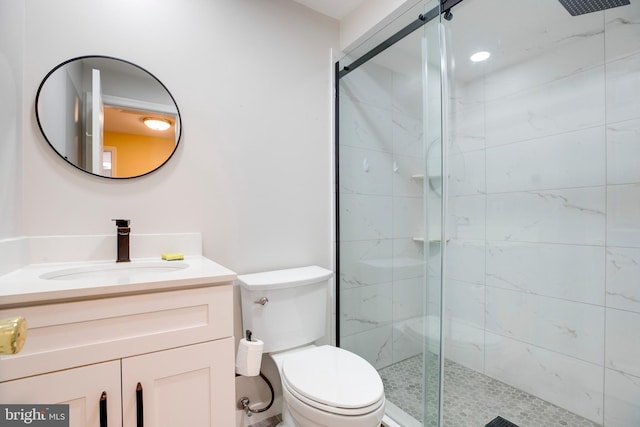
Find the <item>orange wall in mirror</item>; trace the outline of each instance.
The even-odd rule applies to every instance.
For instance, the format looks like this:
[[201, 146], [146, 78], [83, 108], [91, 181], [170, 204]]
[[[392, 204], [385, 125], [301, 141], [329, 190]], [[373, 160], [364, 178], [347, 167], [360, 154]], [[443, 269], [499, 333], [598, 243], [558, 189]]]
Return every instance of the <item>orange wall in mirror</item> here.
[[117, 152], [117, 157], [114, 177], [128, 177], [141, 175], [157, 168], [171, 156], [175, 146], [175, 140], [173, 137], [169, 138], [164, 138], [109, 132], [104, 132], [104, 146], [111, 146], [116, 148]]

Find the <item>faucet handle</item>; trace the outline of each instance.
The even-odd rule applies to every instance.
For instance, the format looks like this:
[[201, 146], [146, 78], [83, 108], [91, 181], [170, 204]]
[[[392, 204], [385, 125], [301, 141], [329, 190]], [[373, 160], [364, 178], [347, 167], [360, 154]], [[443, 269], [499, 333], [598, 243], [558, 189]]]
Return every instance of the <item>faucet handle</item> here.
[[125, 219], [112, 219], [112, 221], [115, 221], [117, 227], [129, 227], [130, 221], [131, 220]]

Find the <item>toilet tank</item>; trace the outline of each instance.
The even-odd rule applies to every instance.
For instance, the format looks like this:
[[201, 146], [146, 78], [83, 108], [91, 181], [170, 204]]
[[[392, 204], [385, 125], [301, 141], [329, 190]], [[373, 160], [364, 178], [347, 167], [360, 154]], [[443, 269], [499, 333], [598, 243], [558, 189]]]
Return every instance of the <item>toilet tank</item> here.
[[305, 267], [265, 272], [238, 276], [238, 282], [241, 288], [241, 297], [243, 329], [252, 331], [253, 337], [264, 342], [264, 352], [268, 353], [286, 350], [310, 343], [324, 336], [326, 331], [328, 292], [328, 281], [333, 275], [332, 271], [316, 266]]

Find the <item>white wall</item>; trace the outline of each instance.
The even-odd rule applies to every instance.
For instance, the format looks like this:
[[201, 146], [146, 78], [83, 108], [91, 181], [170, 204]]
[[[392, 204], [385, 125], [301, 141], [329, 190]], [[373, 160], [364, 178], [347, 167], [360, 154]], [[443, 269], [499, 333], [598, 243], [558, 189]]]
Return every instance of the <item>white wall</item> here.
[[14, 2], [10, 0], [0, 0], [0, 241], [7, 240], [6, 244], [0, 246], [0, 275], [20, 264], [20, 244], [14, 239], [22, 234], [21, 211], [21, 196], [20, 191], [22, 166], [21, 161], [21, 145], [22, 125], [23, 121], [20, 113], [22, 109], [22, 81], [23, 73], [22, 60], [23, 56], [22, 43], [24, 27], [24, 6], [22, 2]]
[[[131, 218], [133, 233], [203, 231], [205, 255], [240, 273], [312, 263], [329, 266], [330, 212], [330, 49], [336, 41], [337, 23], [286, 0], [262, 1], [168, 1], [159, 6], [154, 1], [126, 2], [73, 1], [65, 3], [74, 14], [59, 14], [58, 5], [42, 0], [29, 0], [26, 5], [24, 113], [27, 123], [24, 139], [24, 234], [29, 235], [108, 233], [113, 231], [112, 217]], [[153, 72], [172, 91], [183, 116], [183, 138], [176, 154], [166, 166], [150, 176], [132, 180], [101, 180], [70, 168], [46, 145], [34, 121], [33, 101], [37, 87], [47, 71], [67, 58], [92, 53], [111, 55], [132, 61]]]
[[[438, 5], [433, 1], [429, 3], [424, 0], [366, 0], [361, 5], [346, 16], [340, 22], [340, 48], [344, 51], [349, 51], [376, 34], [383, 28], [404, 13], [413, 6], [422, 3], [428, 3], [427, 9]], [[392, 35], [398, 28], [387, 35], [387, 37]], [[417, 19], [419, 13], [417, 13], [412, 19]], [[407, 25], [409, 21], [401, 25]]]
[[[637, 77], [640, 72], [639, 32], [627, 23], [640, 19], [640, 8], [637, 4], [574, 18], [567, 14], [554, 17], [564, 23], [549, 27], [537, 26], [538, 34], [526, 41], [534, 47], [522, 61], [497, 70], [490, 59], [472, 82], [456, 81], [451, 120], [449, 234], [447, 279], [444, 287], [447, 324], [455, 324], [465, 340], [445, 335], [445, 356], [606, 426], [635, 426], [640, 418], [640, 303], [640, 162], [640, 85]], [[495, 51], [495, 60], [502, 60], [507, 48]], [[460, 8], [455, 16], [461, 18], [467, 9]]]
[[22, 119], [20, 115], [22, 100], [22, 44], [16, 41], [22, 40], [24, 28], [24, 7], [21, 2], [16, 3], [9, 0], [1, 0], [0, 6], [0, 176], [0, 239], [19, 236], [20, 232], [19, 210], [20, 206], [19, 182], [21, 169], [20, 142]]
[[[332, 63], [330, 49], [338, 45], [338, 23], [289, 0], [205, 0], [127, 1], [69, 0], [64, 3], [67, 13], [60, 12], [61, 3], [44, 0], [27, 0], [23, 57], [24, 93], [20, 114], [26, 122], [21, 140], [24, 162], [16, 162], [17, 155], [12, 152], [8, 163], [22, 165], [24, 181], [21, 189], [23, 228], [19, 233], [30, 236], [49, 235], [108, 234], [115, 231], [111, 218], [130, 218], [135, 246], [135, 233], [203, 232], [203, 254], [241, 274], [311, 264], [332, 268], [331, 153]], [[183, 126], [182, 140], [175, 155], [164, 167], [150, 175], [133, 180], [103, 180], [72, 168], [54, 153], [39, 132], [34, 115], [34, 99], [40, 81], [50, 69], [69, 58], [91, 54], [114, 56], [136, 63], [154, 74], [169, 88], [181, 111]], [[5, 37], [5, 8], [12, 2], [2, 1], [2, 41], [21, 38]], [[20, 206], [15, 195], [3, 196], [2, 205]], [[18, 231], [14, 228], [2, 233], [12, 235]], [[14, 136], [12, 146], [15, 151], [18, 139]], [[241, 329], [237, 312], [236, 331]]]

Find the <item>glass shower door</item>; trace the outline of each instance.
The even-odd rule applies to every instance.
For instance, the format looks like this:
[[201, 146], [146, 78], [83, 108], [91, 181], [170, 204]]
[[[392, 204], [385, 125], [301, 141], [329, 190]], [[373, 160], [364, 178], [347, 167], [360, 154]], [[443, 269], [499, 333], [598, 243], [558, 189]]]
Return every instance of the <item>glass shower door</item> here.
[[[387, 415], [401, 426], [438, 425], [439, 414], [440, 366], [441, 213], [442, 205], [440, 69], [438, 19], [433, 20], [340, 79], [338, 86], [338, 142], [336, 148], [338, 173], [337, 200], [339, 214], [337, 243], [338, 285], [338, 345], [367, 359], [379, 372], [384, 382], [387, 401]], [[437, 7], [438, 1], [420, 3], [421, 13]], [[350, 65], [346, 58], [340, 65]], [[415, 19], [417, 12], [406, 19]]]

